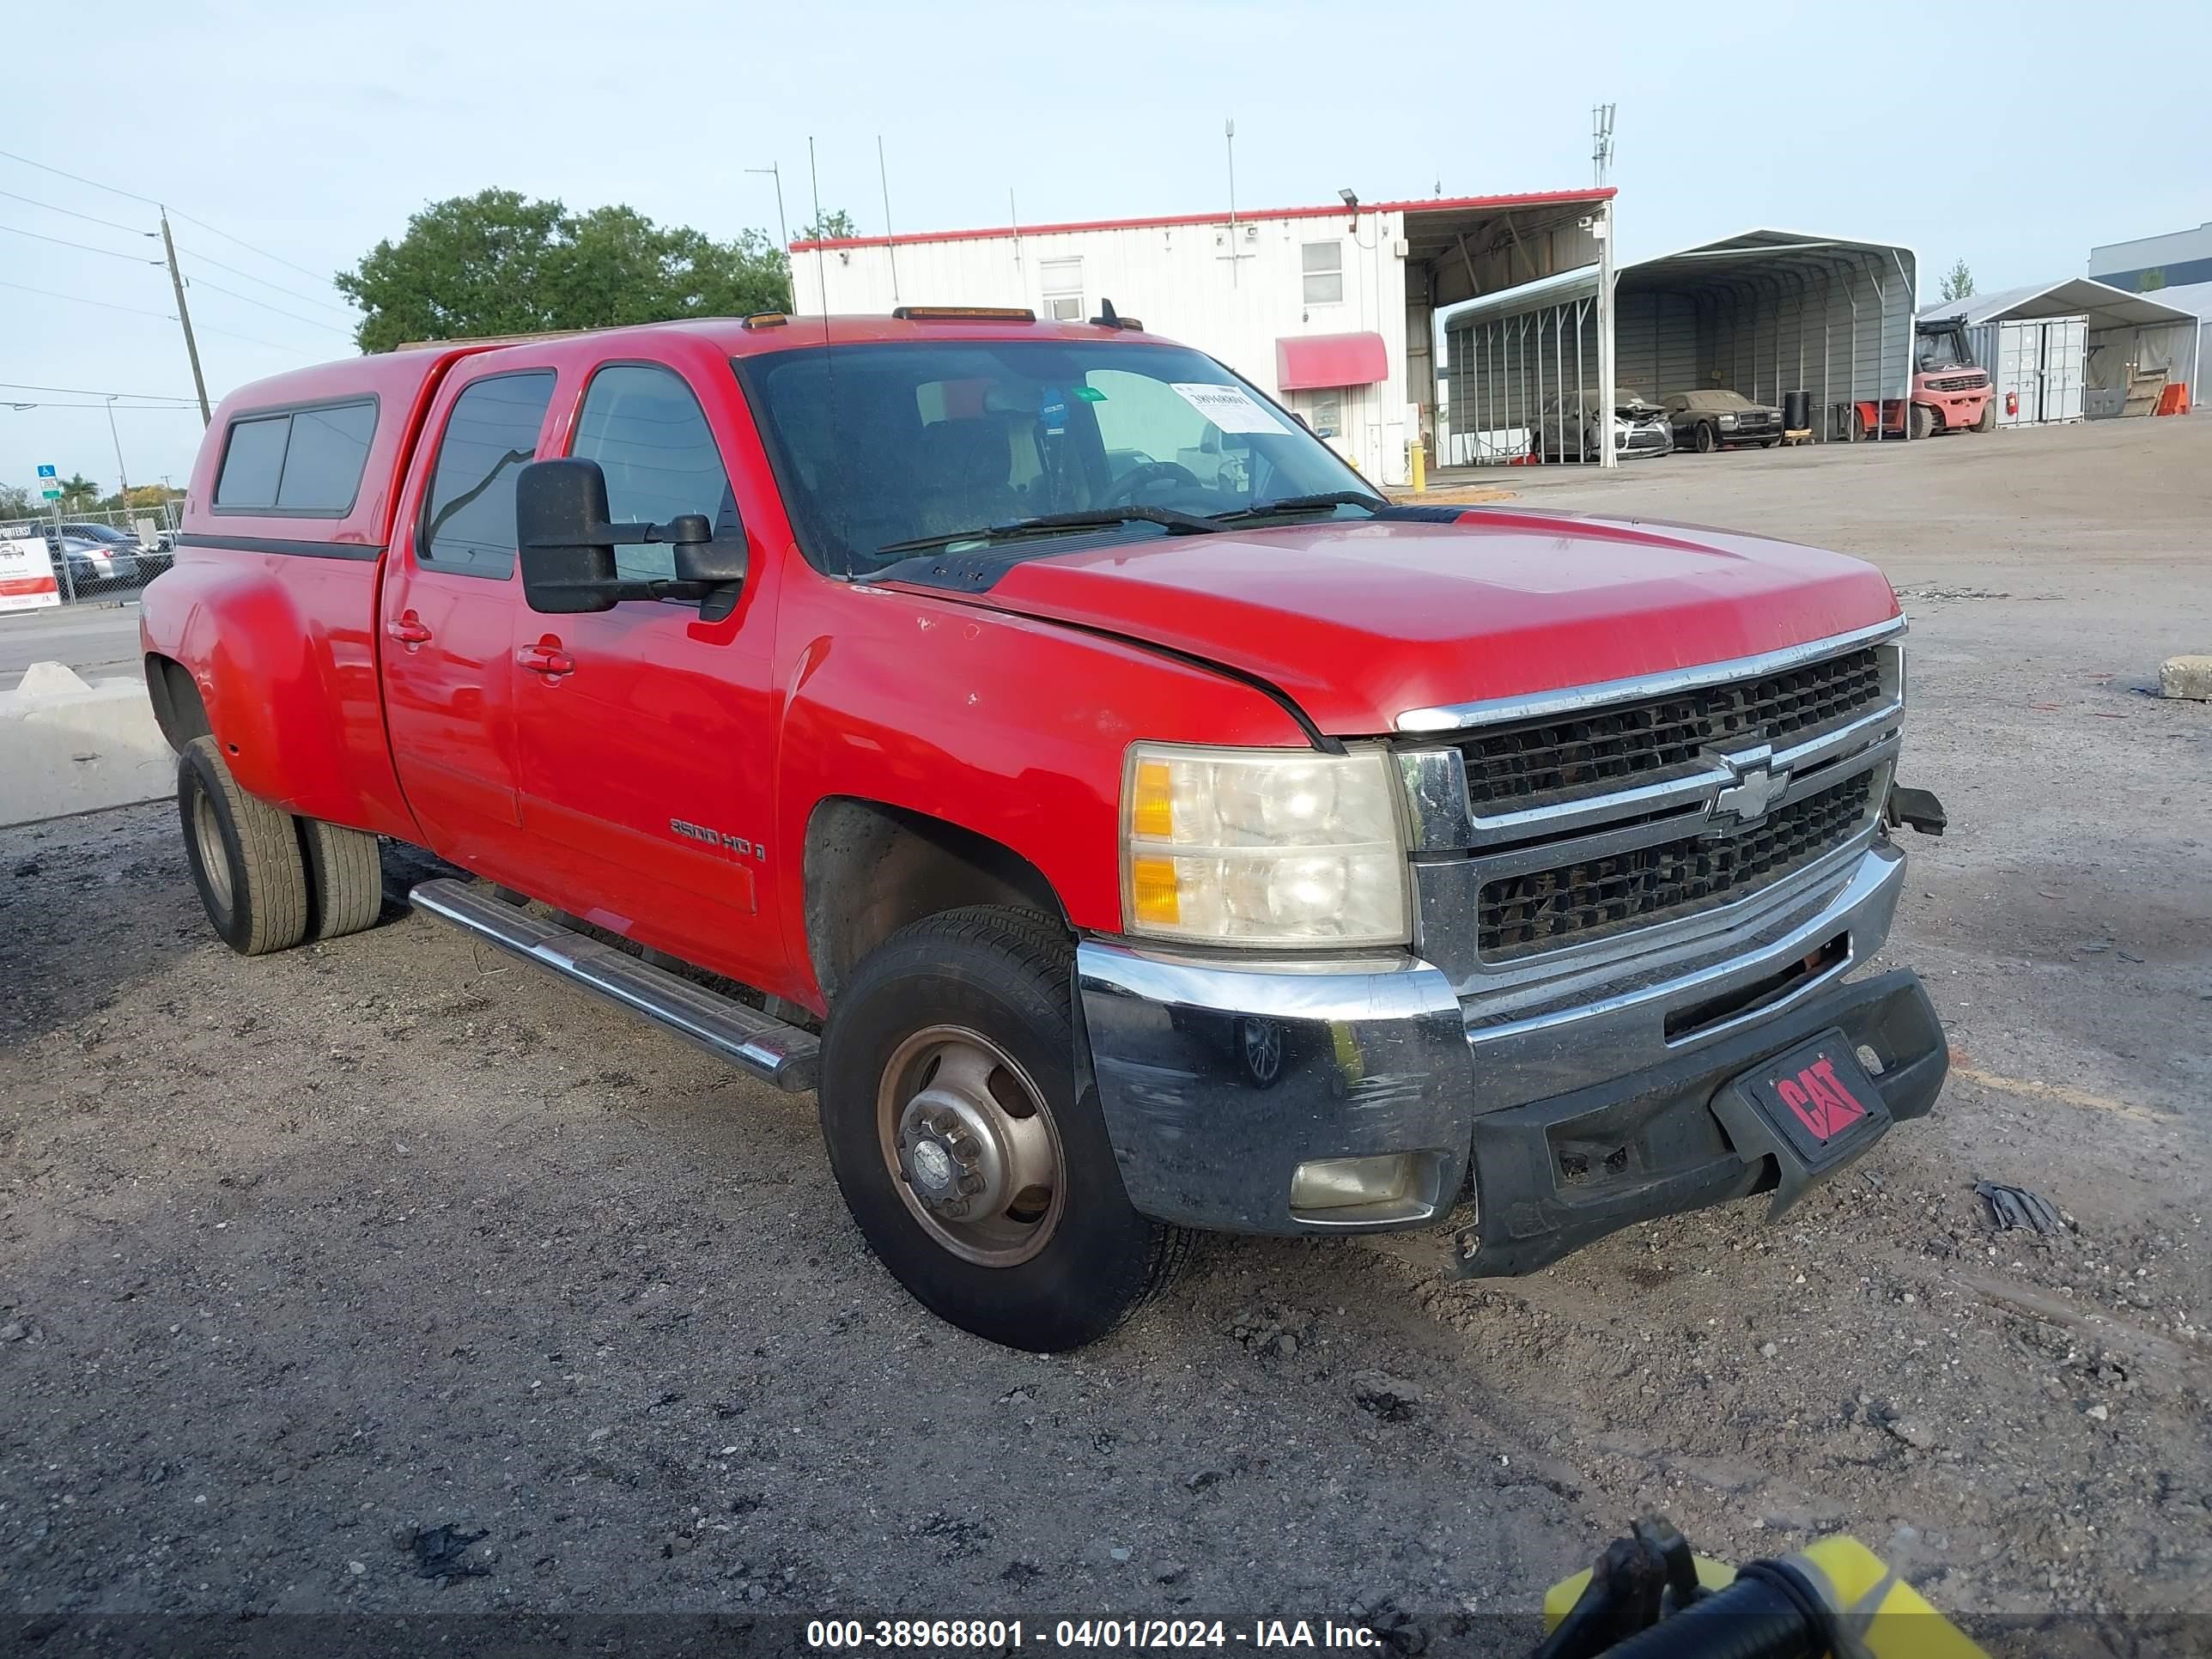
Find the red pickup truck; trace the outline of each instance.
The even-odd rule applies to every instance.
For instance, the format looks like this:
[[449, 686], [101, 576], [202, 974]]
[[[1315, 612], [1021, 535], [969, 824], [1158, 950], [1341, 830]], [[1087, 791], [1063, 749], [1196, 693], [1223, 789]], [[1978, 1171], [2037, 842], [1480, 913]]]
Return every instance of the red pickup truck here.
[[1883, 943], [1903, 882], [1894, 823], [1941, 828], [1933, 797], [1894, 785], [1905, 695], [1903, 620], [1885, 578], [1859, 561], [1790, 544], [1674, 526], [1389, 503], [1272, 399], [1214, 361], [1117, 319], [1040, 324], [1023, 312], [913, 308], [884, 319], [718, 320], [397, 351], [265, 380], [225, 400], [194, 469], [176, 564], [145, 592], [143, 648], [155, 713], [179, 756], [179, 808], [191, 872], [216, 929], [248, 955], [366, 928], [382, 906], [378, 836], [418, 845], [466, 873], [415, 885], [414, 905], [603, 994], [786, 1089], [817, 1091], [831, 1167], [871, 1246], [921, 1302], [976, 1334], [1042, 1350], [1095, 1340], [1164, 1281], [1194, 1228], [1291, 1235], [1449, 1226], [1461, 1273], [1524, 1273], [1627, 1224], [1765, 1191], [1778, 1211], [1936, 1099], [1948, 1061], [1941, 1026], [1911, 972], [1850, 978]]

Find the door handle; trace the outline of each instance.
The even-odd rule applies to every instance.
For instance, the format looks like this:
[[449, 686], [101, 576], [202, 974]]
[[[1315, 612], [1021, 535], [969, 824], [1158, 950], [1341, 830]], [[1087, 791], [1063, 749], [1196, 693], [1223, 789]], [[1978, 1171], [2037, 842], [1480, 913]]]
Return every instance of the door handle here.
[[433, 637], [432, 631], [413, 610], [408, 610], [386, 623], [386, 632], [393, 640], [411, 647], [428, 642]]
[[522, 668], [549, 677], [565, 675], [574, 671], [574, 659], [558, 646], [557, 641], [542, 641], [518, 649], [515, 660]]

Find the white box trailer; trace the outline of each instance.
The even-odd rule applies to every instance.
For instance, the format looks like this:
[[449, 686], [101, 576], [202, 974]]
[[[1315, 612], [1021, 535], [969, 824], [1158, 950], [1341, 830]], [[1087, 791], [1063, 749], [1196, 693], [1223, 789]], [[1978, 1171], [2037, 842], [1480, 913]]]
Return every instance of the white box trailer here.
[[1968, 326], [1966, 331], [1977, 363], [1990, 372], [1999, 427], [2078, 422], [2084, 418], [2083, 392], [2088, 324], [2087, 314], [2054, 318], [1996, 320]]

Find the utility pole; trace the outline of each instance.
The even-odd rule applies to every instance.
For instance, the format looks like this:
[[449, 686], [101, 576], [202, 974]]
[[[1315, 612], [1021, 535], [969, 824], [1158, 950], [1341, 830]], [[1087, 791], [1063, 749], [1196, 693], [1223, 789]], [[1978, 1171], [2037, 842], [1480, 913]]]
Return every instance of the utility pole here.
[[1615, 267], [1613, 200], [1599, 203], [1593, 233], [1598, 240], [1599, 262], [1596, 316], [1599, 349], [1601, 462], [1601, 471], [1619, 467], [1614, 420], [1616, 359], [1614, 282]]
[[106, 397], [106, 410], [118, 463], [119, 484], [118, 500], [127, 520], [131, 507], [128, 499], [129, 484], [119, 441], [119, 434], [112, 416], [117, 396], [111, 394]]
[[1232, 118], [1224, 120], [1224, 137], [1227, 152], [1230, 234], [1231, 238], [1230, 256], [1233, 287], [1237, 286], [1237, 263], [1238, 252], [1237, 242], [1237, 224], [1235, 203], [1234, 150], [1235, 125]]
[[896, 268], [895, 240], [892, 227], [888, 192], [887, 170], [883, 140], [880, 133], [878, 139], [879, 173], [885, 217], [885, 242], [894, 304], [897, 304], [900, 300]]
[[165, 208], [160, 210], [161, 232], [173, 289], [204, 427], [211, 423], [211, 414], [185, 297], [185, 285], [178, 264], [171, 231]]
[[778, 213], [780, 246], [787, 263], [787, 283], [791, 276], [792, 266], [788, 235], [780, 178], [780, 164], [772, 164], [768, 167], [750, 167], [744, 169], [747, 173], [770, 176], [774, 181]]

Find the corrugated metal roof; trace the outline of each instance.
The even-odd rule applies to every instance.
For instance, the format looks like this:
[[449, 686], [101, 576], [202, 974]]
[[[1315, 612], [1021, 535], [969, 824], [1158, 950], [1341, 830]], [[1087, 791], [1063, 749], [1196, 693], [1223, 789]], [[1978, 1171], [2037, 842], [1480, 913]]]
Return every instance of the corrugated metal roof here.
[[[1831, 266], [1838, 254], [1913, 260], [1913, 250], [1903, 246], [1775, 228], [1753, 228], [1738, 234], [1620, 266], [1616, 275], [1616, 289], [1626, 293], [1643, 287], [1677, 289], [1720, 283], [1749, 271], [1796, 267], [1810, 270]], [[1595, 295], [1597, 268], [1591, 264], [1492, 294], [1449, 309], [1438, 319], [1444, 326], [1517, 315], [1523, 312]]]
[[2165, 290], [2156, 297], [2130, 293], [2085, 276], [2034, 284], [1942, 303], [1922, 313], [1923, 321], [1952, 318], [1971, 325], [1993, 321], [2087, 314], [2094, 328], [2154, 325], [2197, 320], [2197, 313], [2166, 302]]

